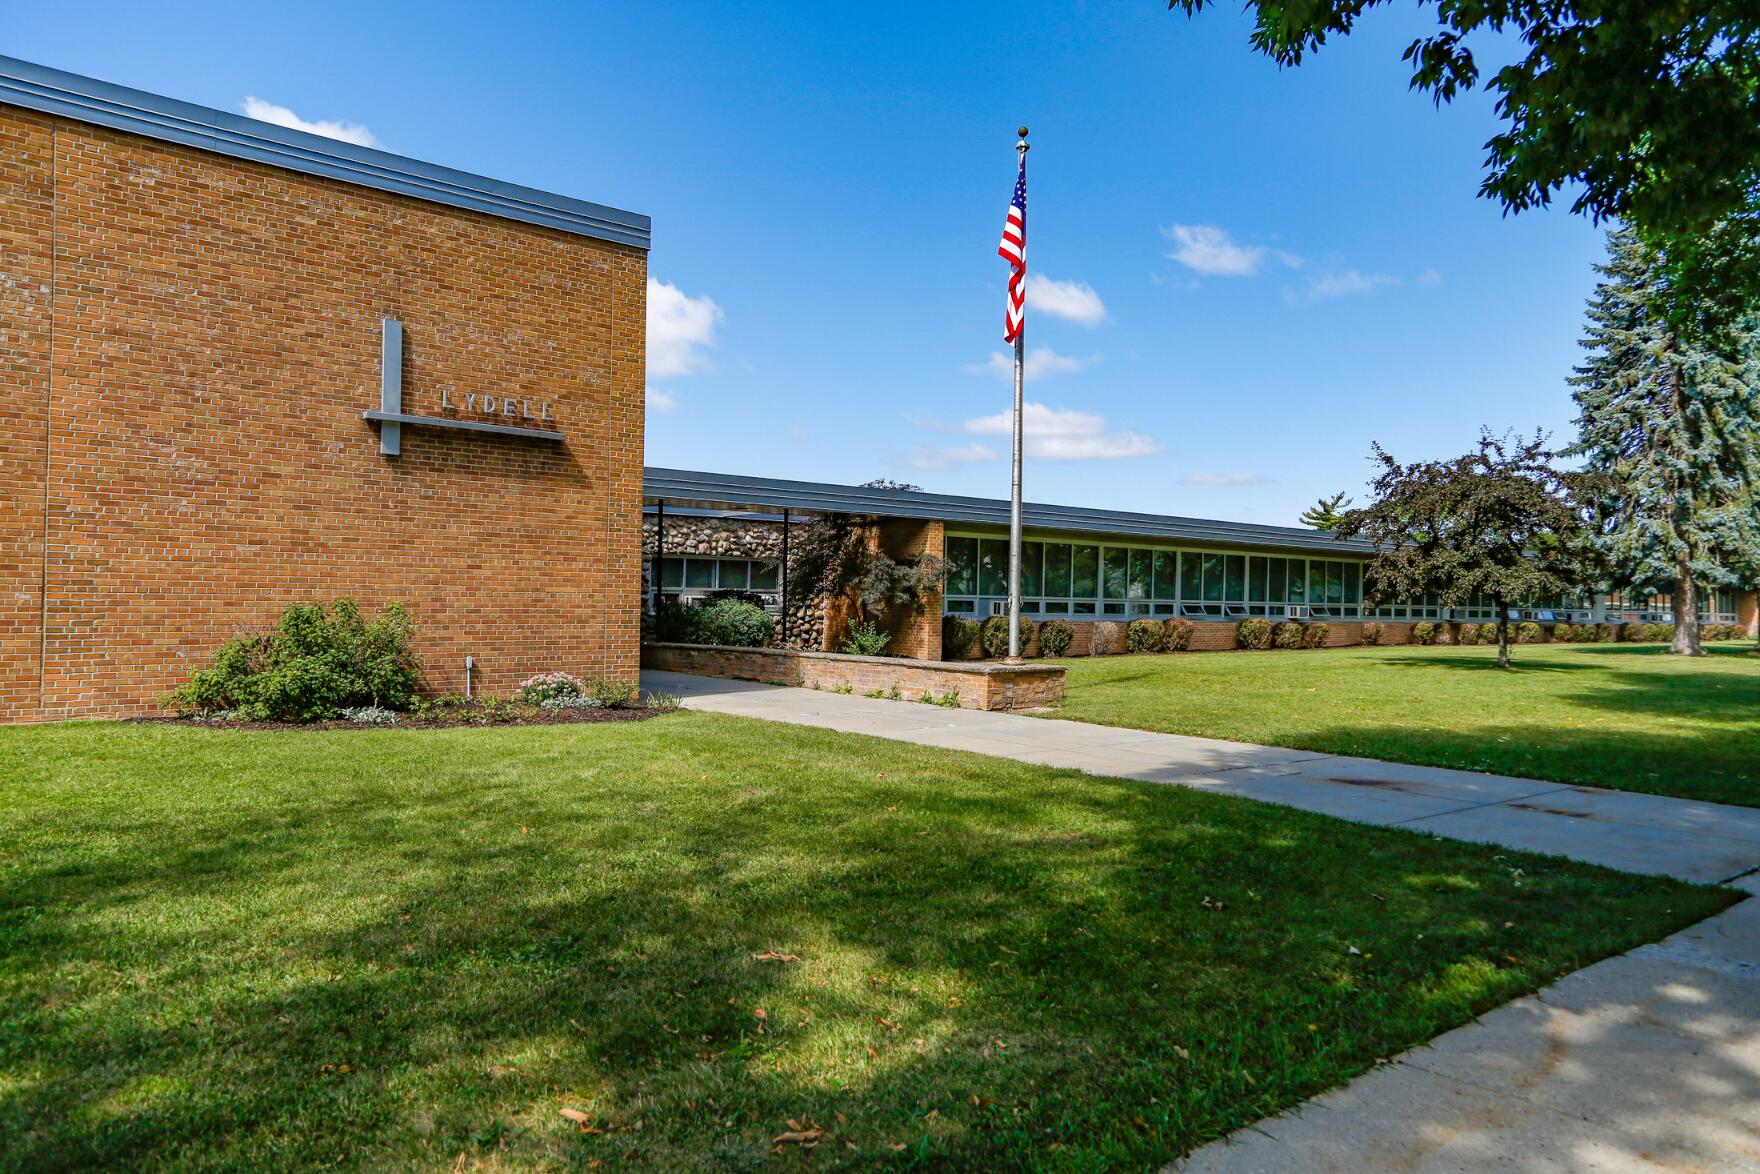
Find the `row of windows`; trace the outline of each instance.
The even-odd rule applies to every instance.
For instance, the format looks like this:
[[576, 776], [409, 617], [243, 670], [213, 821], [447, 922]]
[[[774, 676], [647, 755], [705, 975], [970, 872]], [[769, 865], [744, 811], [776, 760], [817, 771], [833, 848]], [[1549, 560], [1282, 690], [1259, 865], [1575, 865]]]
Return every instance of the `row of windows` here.
[[661, 585], [663, 590], [702, 590], [737, 589], [763, 592], [777, 590], [779, 583], [779, 565], [773, 561], [687, 557], [666, 557], [661, 560]]

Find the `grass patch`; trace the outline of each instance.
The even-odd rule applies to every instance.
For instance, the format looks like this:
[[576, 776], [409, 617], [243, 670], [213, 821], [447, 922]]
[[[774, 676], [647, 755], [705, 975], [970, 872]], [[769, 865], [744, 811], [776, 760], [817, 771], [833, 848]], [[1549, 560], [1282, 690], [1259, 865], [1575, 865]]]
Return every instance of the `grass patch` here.
[[[280, 1168], [336, 1163], [373, 1167], [622, 1165], [663, 1170], [786, 1166], [1144, 1169], [1321, 1090], [1555, 976], [1712, 914], [1734, 894], [1338, 821], [1268, 805], [819, 731], [686, 712], [642, 723], [471, 730], [272, 733], [90, 724], [0, 730], [0, 1167]], [[813, 1154], [774, 1138], [823, 1128]]]
[[1372, 647], [1303, 652], [1066, 659], [1066, 700], [1051, 716], [1109, 725], [1251, 742], [1760, 807], [1760, 660], [1750, 645], [1708, 646], [1706, 658], [1670, 656], [1662, 645], [1533, 645], [1514, 648], [1512, 669], [1497, 669], [1494, 647]]

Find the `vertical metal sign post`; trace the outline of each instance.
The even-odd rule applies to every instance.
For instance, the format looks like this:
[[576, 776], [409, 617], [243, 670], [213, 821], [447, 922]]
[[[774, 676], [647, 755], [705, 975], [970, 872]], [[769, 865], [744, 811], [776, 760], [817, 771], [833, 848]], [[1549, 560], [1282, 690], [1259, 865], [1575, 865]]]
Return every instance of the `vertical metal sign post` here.
[[[1008, 662], [1018, 663], [1021, 658], [1020, 623], [1021, 599], [1020, 570], [1022, 555], [1022, 476], [1024, 385], [1024, 317], [1014, 340], [1014, 386], [1008, 589]], [[1027, 141], [1028, 127], [1021, 126], [1017, 148], [1023, 177], [1026, 152], [1030, 149]], [[1022, 241], [1022, 279], [1024, 287], [1025, 245]]]

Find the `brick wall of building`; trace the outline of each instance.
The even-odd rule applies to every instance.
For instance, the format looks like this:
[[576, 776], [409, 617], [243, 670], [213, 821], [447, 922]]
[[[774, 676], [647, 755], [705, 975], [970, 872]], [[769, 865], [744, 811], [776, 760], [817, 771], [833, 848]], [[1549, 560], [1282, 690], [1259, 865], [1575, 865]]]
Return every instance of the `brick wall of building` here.
[[[461, 688], [464, 655], [477, 657], [479, 684], [495, 689], [547, 668], [633, 679], [638, 660], [646, 254], [641, 250], [3, 107], [0, 114], [0, 575], [0, 720], [141, 713], [237, 630], [266, 625], [289, 602], [352, 596], [367, 607], [402, 599], [414, 616], [431, 689]], [[405, 426], [402, 456], [384, 457], [361, 410], [378, 406], [380, 318], [388, 315], [406, 324], [405, 412], [439, 416], [441, 392], [514, 394], [550, 404], [566, 445]]]

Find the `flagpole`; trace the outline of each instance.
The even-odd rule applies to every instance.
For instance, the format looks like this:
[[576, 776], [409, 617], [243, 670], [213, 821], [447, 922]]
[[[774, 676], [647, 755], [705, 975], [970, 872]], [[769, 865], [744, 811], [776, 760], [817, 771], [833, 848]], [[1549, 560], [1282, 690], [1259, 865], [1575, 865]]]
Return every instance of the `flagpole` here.
[[[1014, 384], [1008, 590], [1008, 662], [1017, 663], [1021, 660], [1020, 617], [1021, 607], [1020, 572], [1022, 557], [1022, 482], [1024, 383], [1024, 315], [1014, 340]], [[1025, 157], [1030, 145], [1027, 141], [1028, 127], [1020, 126], [1017, 148], [1023, 176]], [[1025, 250], [1022, 245], [1022, 278], [1024, 291]]]

